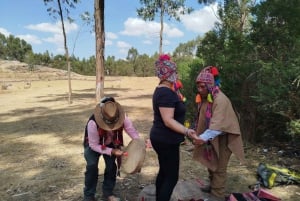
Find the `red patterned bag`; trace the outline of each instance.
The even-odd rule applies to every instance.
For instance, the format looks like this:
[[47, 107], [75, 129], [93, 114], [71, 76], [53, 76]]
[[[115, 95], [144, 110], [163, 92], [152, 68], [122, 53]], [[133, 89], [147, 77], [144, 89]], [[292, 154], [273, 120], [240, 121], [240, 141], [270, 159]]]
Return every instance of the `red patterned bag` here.
[[256, 191], [244, 193], [232, 193], [229, 197], [227, 201], [281, 201], [281, 199], [273, 195], [268, 191], [264, 189], [260, 188], [262, 189], [260, 189]]

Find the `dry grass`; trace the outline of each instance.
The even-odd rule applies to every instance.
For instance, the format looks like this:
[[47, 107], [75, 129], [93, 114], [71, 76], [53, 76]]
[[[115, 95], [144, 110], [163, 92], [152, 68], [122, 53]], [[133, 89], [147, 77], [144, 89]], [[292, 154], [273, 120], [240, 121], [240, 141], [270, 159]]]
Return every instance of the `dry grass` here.
[[[42, 76], [48, 79], [40, 79], [36, 72], [29, 73], [25, 70], [18, 73], [17, 69], [7, 70], [0, 61], [0, 81], [9, 87], [0, 89], [0, 141], [0, 200], [7, 201], [13, 200], [34, 201], [82, 200], [82, 194], [85, 164], [83, 153], [82, 143], [84, 126], [95, 105], [95, 78], [73, 75], [72, 86], [72, 104], [67, 104], [68, 83], [64, 74], [52, 70], [43, 71]], [[151, 95], [157, 83], [157, 78], [115, 77], [106, 77], [105, 84], [105, 95], [115, 97], [122, 104], [143, 138], [147, 140], [152, 121]], [[142, 187], [154, 181], [158, 165], [153, 150], [148, 148], [145, 161], [141, 173], [134, 175], [125, 175], [117, 181], [116, 191], [124, 200], [135, 201]], [[227, 192], [247, 191], [248, 184], [253, 184], [256, 180], [255, 176], [256, 166], [261, 157], [260, 152], [249, 148], [247, 156], [250, 164], [246, 166], [240, 166], [233, 156], [229, 167]], [[189, 179], [206, 178], [206, 169], [191, 160], [190, 144], [182, 146], [180, 179]], [[275, 194], [286, 200], [299, 200], [299, 186], [288, 186], [271, 189]], [[99, 164], [100, 176], [98, 190], [100, 198], [101, 194], [100, 188], [103, 170], [103, 163]], [[28, 79], [32, 85], [25, 89], [24, 84]], [[125, 138], [127, 144], [129, 139]]]

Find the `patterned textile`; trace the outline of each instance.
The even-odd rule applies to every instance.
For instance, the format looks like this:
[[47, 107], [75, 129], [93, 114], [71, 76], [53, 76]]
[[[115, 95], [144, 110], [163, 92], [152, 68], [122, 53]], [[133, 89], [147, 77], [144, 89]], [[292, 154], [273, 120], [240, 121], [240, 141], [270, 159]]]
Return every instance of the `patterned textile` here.
[[[207, 100], [208, 103], [206, 111], [206, 128], [209, 128], [210, 121], [212, 114], [212, 105], [214, 100], [216, 96], [219, 92], [219, 75], [218, 70], [216, 67], [212, 66], [208, 66], [201, 70], [201, 71], [197, 77], [196, 79], [196, 83], [200, 82], [205, 83], [208, 91]], [[202, 103], [201, 101], [197, 103], [199, 108], [200, 108]], [[216, 81], [217, 79], [217, 83]]]
[[[210, 85], [210, 87], [215, 86], [219, 86], [220, 88], [220, 81], [218, 68], [214, 66], [208, 66], [201, 70], [201, 71], [197, 77], [196, 82], [202, 82], [206, 83]], [[211, 75], [207, 75], [206, 73], [211, 74]], [[212, 81], [214, 82], [212, 85]], [[212, 74], [213, 77], [211, 77]]]
[[196, 82], [202, 82], [206, 84], [209, 89], [211, 89], [214, 85], [214, 77], [212, 73], [204, 72], [200, 72], [198, 76], [197, 77]]
[[167, 55], [161, 55], [157, 61], [155, 62], [156, 74], [160, 80], [165, 80], [169, 81], [173, 83], [175, 83], [177, 79], [177, 75], [176, 73], [177, 67], [175, 62], [170, 61], [170, 57]]
[[[239, 159], [241, 163], [244, 163], [244, 155], [243, 146], [239, 124], [237, 117], [233, 109], [230, 101], [226, 95], [220, 91], [219, 92], [214, 99], [214, 102], [212, 106], [212, 114], [209, 125], [209, 129], [221, 131], [227, 135], [228, 135], [228, 141], [227, 146], [235, 156]], [[206, 114], [208, 102], [204, 100], [199, 111], [197, 124], [196, 131], [198, 133], [203, 133], [207, 129], [206, 120]], [[208, 161], [201, 157], [205, 154], [198, 152], [202, 152], [205, 150], [202, 150], [204, 146], [195, 146], [193, 158], [197, 161], [201, 162], [205, 166], [214, 171], [217, 168], [216, 161]], [[215, 137], [211, 142], [213, 146], [216, 153], [216, 157], [219, 158], [219, 137]]]

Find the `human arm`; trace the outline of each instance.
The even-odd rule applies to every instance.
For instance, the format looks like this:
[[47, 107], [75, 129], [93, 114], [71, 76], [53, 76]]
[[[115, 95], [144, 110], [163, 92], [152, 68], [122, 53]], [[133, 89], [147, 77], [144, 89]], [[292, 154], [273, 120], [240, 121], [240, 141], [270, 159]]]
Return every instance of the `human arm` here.
[[129, 119], [127, 115], [125, 115], [124, 124], [124, 129], [127, 134], [133, 139], [137, 139], [141, 136], [139, 136], [139, 132], [137, 131], [133, 125], [132, 121]]
[[178, 133], [180, 133], [186, 136], [192, 134], [196, 132], [192, 129], [189, 129], [187, 128], [183, 125], [174, 119], [174, 114], [175, 108], [169, 107], [159, 107], [159, 110], [163, 121], [166, 127], [167, 127], [173, 130]]
[[95, 122], [96, 121], [90, 120], [88, 123], [87, 131], [88, 131], [89, 146], [92, 150], [101, 154], [111, 155], [112, 153], [112, 148], [107, 147], [103, 148], [102, 147], [99, 143], [100, 139], [98, 132], [97, 126]]

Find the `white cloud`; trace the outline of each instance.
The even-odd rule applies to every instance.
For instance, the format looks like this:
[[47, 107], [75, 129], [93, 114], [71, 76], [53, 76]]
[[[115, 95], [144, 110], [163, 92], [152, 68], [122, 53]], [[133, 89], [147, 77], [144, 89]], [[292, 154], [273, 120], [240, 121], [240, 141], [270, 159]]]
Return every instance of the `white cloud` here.
[[123, 41], [118, 41], [117, 44], [118, 47], [121, 48], [128, 48], [128, 49], [132, 46], [130, 44]]
[[11, 33], [5, 29], [0, 27], [0, 33], [1, 33], [6, 37], [8, 37]]
[[105, 44], [106, 46], [110, 46], [114, 43], [110, 40], [105, 40]]
[[184, 33], [175, 27], [169, 26], [169, 25], [164, 23], [164, 34], [165, 34], [169, 37], [173, 37], [171, 38], [177, 37], [181, 37], [185, 34]]
[[[137, 18], [128, 18], [124, 23], [124, 30], [120, 33], [124, 35], [135, 36], [143, 36], [147, 38], [159, 38], [160, 26], [161, 28], [160, 23], [152, 21], [145, 21], [141, 19]], [[175, 27], [172, 27], [165, 23], [164, 24], [164, 35], [165, 35], [169, 37], [180, 37], [184, 35], [182, 31], [181, 31]]]
[[106, 35], [107, 40], [108, 39], [113, 39], [111, 40], [116, 39], [118, 38], [117, 34], [111, 32], [107, 32], [105, 33]]
[[[49, 37], [41, 39], [35, 38], [28, 35], [22, 36], [29, 40], [35, 41], [36, 44], [40, 44], [43, 42], [42, 41], [50, 43], [55, 44], [57, 53], [64, 53], [64, 40], [60, 21], [55, 22], [57, 23], [47, 23], [31, 24], [24, 27], [27, 28], [27, 29], [40, 32], [48, 33], [53, 34], [49, 36]], [[68, 34], [69, 34], [78, 30], [78, 28], [79, 28], [77, 24], [66, 21], [64, 24], [68, 42], [67, 44], [70, 45], [69, 42]]]
[[51, 43], [53, 43], [59, 46], [63, 46], [64, 42], [64, 39], [62, 34], [60, 33], [56, 33], [58, 34], [55, 34], [51, 37], [50, 37], [43, 39], [45, 41]]
[[27, 43], [32, 44], [41, 44], [42, 42], [38, 37], [34, 35], [27, 34], [25, 35], [17, 35], [16, 37], [20, 38], [26, 41]]
[[163, 40], [163, 45], [170, 45], [172, 43], [168, 40]]
[[56, 50], [56, 52], [60, 54], [64, 54], [65, 53], [65, 49], [62, 47], [57, 47]]
[[[62, 33], [61, 22], [59, 21], [54, 24], [50, 23], [46, 23], [32, 24], [25, 26], [25, 28], [32, 30], [43, 32], [58, 33]], [[78, 30], [78, 25], [74, 23], [65, 22], [64, 24], [66, 33], [67, 33]]]
[[118, 49], [119, 47], [119, 51], [121, 54], [125, 54], [125, 56], [128, 52], [128, 50], [133, 46], [131, 45], [130, 44], [123, 41], [118, 41], [117, 44]]
[[[27, 43], [32, 44], [41, 44], [42, 42], [37, 36], [29, 34], [25, 34], [27, 35], [18, 35], [14, 36], [17, 37], [26, 41]], [[0, 27], [0, 33], [1, 33], [7, 37], [11, 34], [10, 32], [5, 29]]]
[[145, 44], [149, 44], [149, 45], [154, 43], [150, 40], [144, 40], [143, 43]]
[[43, 32], [57, 33], [61, 32], [61, 28], [55, 24], [47, 23], [42, 23], [38, 24], [31, 24], [24, 27], [30, 30], [33, 30]]
[[210, 6], [206, 6], [199, 10], [197, 10], [188, 15], [181, 15], [180, 17], [182, 22], [186, 28], [188, 30], [192, 31], [196, 33], [205, 33], [209, 31], [214, 27], [214, 23], [218, 21], [217, 16], [216, 18], [217, 8], [217, 4], [214, 4]]
[[146, 34], [145, 29], [145, 22], [142, 20], [135, 18], [129, 18], [124, 22], [125, 30], [121, 32], [121, 34], [126, 35], [133, 36], [137, 36], [141, 35]]

